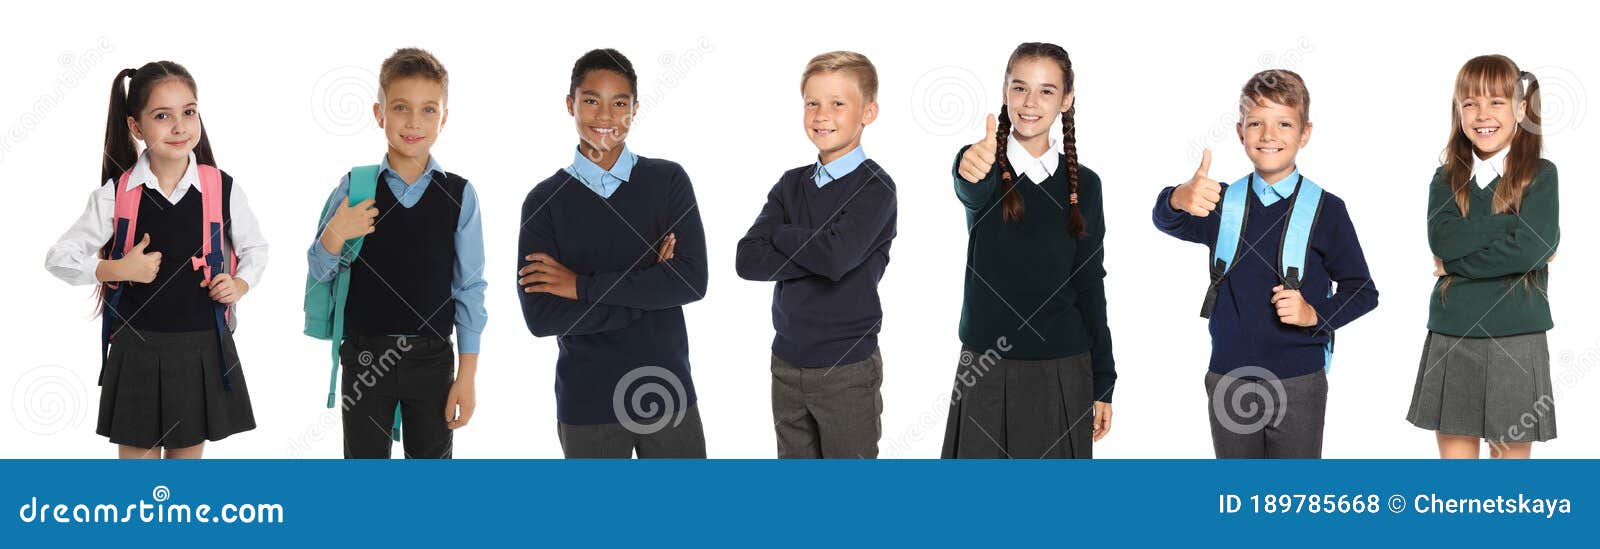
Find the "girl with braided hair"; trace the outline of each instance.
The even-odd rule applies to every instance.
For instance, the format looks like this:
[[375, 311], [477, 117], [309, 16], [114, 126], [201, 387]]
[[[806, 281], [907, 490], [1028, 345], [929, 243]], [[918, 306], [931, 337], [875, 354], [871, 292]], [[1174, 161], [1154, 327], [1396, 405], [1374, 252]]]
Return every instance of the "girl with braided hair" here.
[[[1092, 444], [1110, 432], [1112, 391], [1116, 377], [1106, 310], [1103, 259], [1105, 226], [1100, 178], [1093, 171], [1079, 164], [1076, 145], [1074, 72], [1067, 51], [1052, 43], [1023, 43], [1011, 54], [1006, 67], [1004, 101], [998, 117], [989, 116], [984, 138], [960, 151], [953, 171], [956, 194], [966, 208], [969, 235], [963, 309], [959, 334], [963, 345], [943, 447], [945, 458], [1092, 458]], [[1058, 142], [1050, 134], [1059, 115], [1063, 134]]]

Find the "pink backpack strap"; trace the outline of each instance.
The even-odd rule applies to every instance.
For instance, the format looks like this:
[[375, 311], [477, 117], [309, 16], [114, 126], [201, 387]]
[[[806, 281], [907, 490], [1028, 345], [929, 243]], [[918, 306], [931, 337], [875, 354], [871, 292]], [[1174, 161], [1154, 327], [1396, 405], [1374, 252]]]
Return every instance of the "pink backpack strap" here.
[[[237, 275], [237, 256], [229, 242], [227, 228], [223, 214], [223, 205], [224, 199], [222, 175], [219, 169], [213, 166], [201, 164], [197, 166], [201, 188], [203, 210], [202, 243], [203, 256], [191, 259], [193, 269], [201, 271], [208, 281], [220, 272]], [[232, 306], [222, 308], [224, 323], [230, 326], [233, 320]]]
[[[227, 234], [223, 218], [223, 188], [221, 172], [216, 167], [202, 164], [197, 166], [200, 181], [203, 207], [202, 246], [203, 256], [191, 259], [194, 270], [200, 270], [208, 281], [221, 271], [232, 274], [233, 264], [228, 258]], [[225, 390], [231, 391], [231, 383], [228, 374], [231, 369], [227, 364], [226, 347], [228, 334], [232, 329], [232, 307], [217, 303], [213, 304], [218, 340], [218, 361], [222, 383]]]
[[226, 241], [222, 210], [223, 197], [221, 172], [215, 167], [201, 164], [197, 166], [200, 181], [203, 209], [202, 231], [201, 229], [203, 256], [191, 258], [192, 268], [203, 272], [204, 277], [208, 280], [216, 275], [215, 270], [232, 273], [233, 261], [222, 259], [228, 255], [223, 252]]
[[[111, 250], [111, 259], [121, 259], [139, 240], [136, 230], [140, 204], [143, 193], [143, 185], [128, 187], [131, 171], [124, 171], [115, 184], [114, 195], [113, 244]], [[117, 288], [117, 283], [107, 283], [108, 287]]]

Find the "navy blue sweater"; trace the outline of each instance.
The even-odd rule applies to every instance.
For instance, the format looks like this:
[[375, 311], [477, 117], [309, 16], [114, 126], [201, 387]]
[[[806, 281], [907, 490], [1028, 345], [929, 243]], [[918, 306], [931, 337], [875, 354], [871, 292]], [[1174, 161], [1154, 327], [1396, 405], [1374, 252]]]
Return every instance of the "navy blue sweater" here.
[[[1210, 371], [1225, 374], [1244, 365], [1265, 368], [1281, 379], [1313, 373], [1325, 367], [1325, 347], [1336, 330], [1377, 307], [1378, 295], [1344, 201], [1325, 191], [1306, 257], [1301, 292], [1305, 301], [1315, 309], [1319, 323], [1312, 328], [1281, 323], [1271, 300], [1273, 287], [1279, 285], [1278, 254], [1292, 199], [1284, 199], [1265, 207], [1257, 195], [1249, 190], [1248, 211], [1238, 258], [1219, 288], [1219, 295], [1209, 323], [1212, 340]], [[1214, 247], [1220, 228], [1220, 214], [1197, 217], [1171, 207], [1168, 200], [1175, 187], [1168, 187], [1158, 194], [1153, 210], [1154, 226], [1173, 237]], [[1204, 261], [1197, 262], [1193, 273], [1208, 280], [1210, 250]], [[1192, 303], [1197, 309], [1204, 295], [1192, 295]], [[1190, 302], [1184, 301], [1176, 310], [1190, 311]], [[1336, 292], [1329, 298], [1329, 290], [1337, 281]]]
[[[681, 306], [703, 298], [708, 283], [705, 238], [690, 178], [676, 162], [640, 157], [629, 178], [608, 199], [601, 197], [561, 169], [532, 189], [523, 204], [517, 266], [525, 265], [528, 253], [546, 252], [577, 274], [577, 301], [545, 293], [518, 292], [528, 329], [537, 337], [557, 336], [560, 352], [556, 367], [557, 415], [561, 422], [580, 425], [623, 422], [614, 411], [613, 401], [619, 381], [638, 368], [653, 366], [667, 369], [677, 382], [647, 379], [669, 387], [680, 384], [684, 393], [673, 395], [672, 412], [695, 404], [696, 396], [690, 373], [687, 335]], [[656, 245], [668, 234], [676, 234], [674, 258], [658, 264]]]
[[786, 171], [769, 193], [767, 201], [750, 230], [738, 243], [736, 266], [739, 276], [750, 281], [777, 282], [773, 295], [772, 318], [776, 333], [772, 347], [774, 355], [800, 367], [830, 367], [864, 360], [876, 350], [882, 315], [877, 286], [889, 261], [889, 249], [896, 232], [897, 201], [894, 183], [874, 161], [866, 160], [856, 170], [819, 188], [813, 181], [815, 163]]

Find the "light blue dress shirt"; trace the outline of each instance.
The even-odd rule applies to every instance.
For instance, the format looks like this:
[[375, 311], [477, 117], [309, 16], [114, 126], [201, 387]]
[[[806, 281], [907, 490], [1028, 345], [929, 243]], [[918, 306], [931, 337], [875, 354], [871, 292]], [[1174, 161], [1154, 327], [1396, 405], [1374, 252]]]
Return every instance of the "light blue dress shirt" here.
[[863, 147], [859, 145], [847, 154], [825, 164], [818, 161], [814, 169], [813, 180], [817, 187], [821, 188], [828, 183], [848, 175], [859, 167], [867, 158]]
[[621, 184], [629, 179], [638, 157], [624, 145], [621, 154], [610, 170], [603, 169], [582, 153], [581, 148], [575, 151], [573, 163], [564, 169], [568, 174], [573, 176], [598, 195], [608, 199], [619, 188]]
[[1297, 165], [1293, 172], [1275, 184], [1267, 184], [1261, 173], [1255, 173], [1252, 179], [1252, 189], [1259, 198], [1264, 206], [1270, 206], [1279, 201], [1290, 197], [1294, 192], [1299, 180], [1299, 175]]

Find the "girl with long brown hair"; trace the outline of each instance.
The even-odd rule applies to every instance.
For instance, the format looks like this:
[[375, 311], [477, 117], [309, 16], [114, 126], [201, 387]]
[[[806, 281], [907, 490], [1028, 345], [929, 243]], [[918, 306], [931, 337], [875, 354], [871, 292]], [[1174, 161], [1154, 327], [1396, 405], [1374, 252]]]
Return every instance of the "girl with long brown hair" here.
[[[954, 172], [955, 193], [966, 208], [969, 232], [966, 278], [960, 332], [962, 347], [942, 454], [948, 458], [1092, 458], [1092, 442], [1108, 434], [1111, 424], [1111, 398], [1116, 376], [1107, 321], [1103, 258], [1105, 225], [1100, 177], [1079, 163], [1076, 143], [1074, 70], [1066, 50], [1052, 43], [1023, 43], [1012, 52], [1006, 67], [1004, 102], [998, 117], [990, 116], [984, 138], [959, 152]], [[1051, 130], [1057, 117], [1061, 120], [1061, 139], [1054, 141]]]
[[1452, 127], [1442, 164], [1431, 182], [1427, 227], [1438, 279], [1431, 298], [1428, 333], [1407, 419], [1413, 424], [1436, 432], [1441, 458], [1478, 458], [1482, 440], [1489, 443], [1492, 458], [1529, 458], [1533, 442], [1555, 439], [1556, 428], [1546, 332], [1553, 327], [1548, 296], [1549, 264], [1560, 240], [1556, 165], [1542, 158], [1539, 80], [1503, 55], [1486, 55], [1470, 59], [1458, 72], [1452, 104]]

